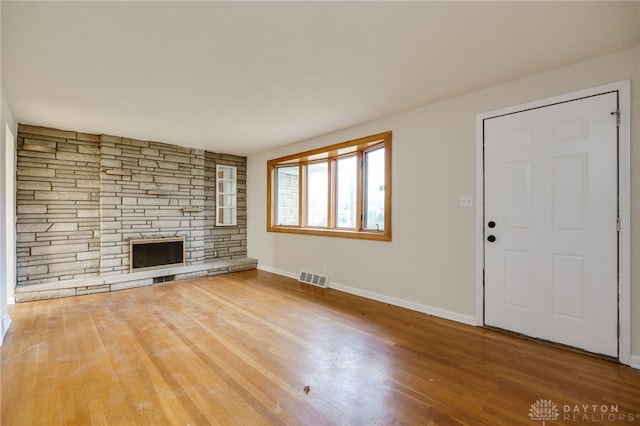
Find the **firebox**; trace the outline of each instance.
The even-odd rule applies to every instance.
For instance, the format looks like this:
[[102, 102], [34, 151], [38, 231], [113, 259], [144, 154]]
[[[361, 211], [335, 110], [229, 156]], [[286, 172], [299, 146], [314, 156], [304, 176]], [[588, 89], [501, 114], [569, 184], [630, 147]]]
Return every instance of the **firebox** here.
[[130, 240], [130, 272], [135, 272], [147, 270], [171, 267], [185, 266], [185, 237], [172, 237], [170, 238], [146, 239]]

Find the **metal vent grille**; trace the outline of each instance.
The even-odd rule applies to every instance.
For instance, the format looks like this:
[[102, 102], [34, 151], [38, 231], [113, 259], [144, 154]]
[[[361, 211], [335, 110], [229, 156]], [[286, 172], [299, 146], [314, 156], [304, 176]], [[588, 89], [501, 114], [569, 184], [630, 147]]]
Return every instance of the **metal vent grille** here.
[[301, 282], [324, 288], [326, 288], [328, 283], [328, 278], [327, 276], [315, 274], [307, 272], [300, 272], [299, 282]]
[[170, 282], [175, 280], [175, 275], [168, 275], [166, 276], [154, 277], [153, 279], [153, 283], [156, 284], [161, 283]]

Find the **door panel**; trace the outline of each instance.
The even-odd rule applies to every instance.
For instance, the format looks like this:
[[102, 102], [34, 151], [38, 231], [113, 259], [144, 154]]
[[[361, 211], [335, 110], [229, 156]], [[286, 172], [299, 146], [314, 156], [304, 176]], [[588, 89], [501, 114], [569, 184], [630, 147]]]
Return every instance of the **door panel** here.
[[[484, 120], [485, 217], [485, 324], [613, 356], [618, 354], [617, 329], [617, 135], [615, 118], [610, 114], [617, 109], [617, 94], [614, 92]], [[486, 239], [491, 235], [496, 238], [492, 243]], [[494, 228], [487, 226], [490, 221], [496, 222]]]
[[509, 305], [513, 307], [531, 310], [532, 306], [531, 294], [532, 280], [532, 261], [530, 252], [518, 250], [504, 250], [505, 290], [505, 304]]
[[531, 161], [520, 161], [511, 163], [504, 164], [504, 187], [505, 191], [504, 218], [504, 225], [507, 229], [514, 230], [527, 230], [530, 228], [531, 220]]
[[553, 219], [553, 227], [555, 231], [585, 231], [587, 207], [586, 203], [587, 189], [587, 156], [583, 154], [557, 157], [552, 158], [552, 179], [553, 197], [552, 201]]
[[554, 262], [553, 266], [554, 270], [554, 314], [581, 320], [586, 320], [586, 302], [587, 298], [586, 287], [586, 256], [562, 255], [555, 254], [554, 258]]

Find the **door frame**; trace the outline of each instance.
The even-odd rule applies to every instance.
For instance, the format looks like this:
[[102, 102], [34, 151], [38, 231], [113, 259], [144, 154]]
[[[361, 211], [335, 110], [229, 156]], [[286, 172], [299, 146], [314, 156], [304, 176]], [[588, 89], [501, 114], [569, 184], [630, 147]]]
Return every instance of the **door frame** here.
[[630, 256], [631, 240], [631, 204], [630, 131], [631, 127], [630, 122], [631, 113], [630, 108], [630, 79], [609, 84], [547, 98], [483, 113], [476, 115], [476, 195], [477, 199], [476, 210], [476, 325], [485, 326], [484, 309], [484, 168], [484, 120], [515, 113], [615, 91], [619, 93], [620, 124], [618, 131], [619, 138], [618, 157], [618, 174], [620, 230], [618, 241], [618, 268], [619, 272], [618, 295], [618, 320], [619, 324], [618, 353], [619, 362], [631, 366], [631, 260]]

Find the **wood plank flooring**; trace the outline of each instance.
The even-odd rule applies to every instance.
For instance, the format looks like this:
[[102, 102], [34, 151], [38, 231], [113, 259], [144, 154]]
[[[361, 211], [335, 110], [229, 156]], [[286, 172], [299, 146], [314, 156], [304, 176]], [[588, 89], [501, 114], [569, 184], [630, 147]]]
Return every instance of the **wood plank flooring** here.
[[640, 424], [640, 371], [608, 361], [492, 330], [471, 327], [338, 292], [306, 286], [287, 278], [255, 270], [214, 277], [96, 295], [18, 304], [9, 309], [13, 321], [1, 351], [1, 425], [7, 425], [315, 425], [526, 425], [543, 424], [529, 418], [531, 405], [544, 398], [556, 405], [558, 416], [547, 412], [546, 424]]

